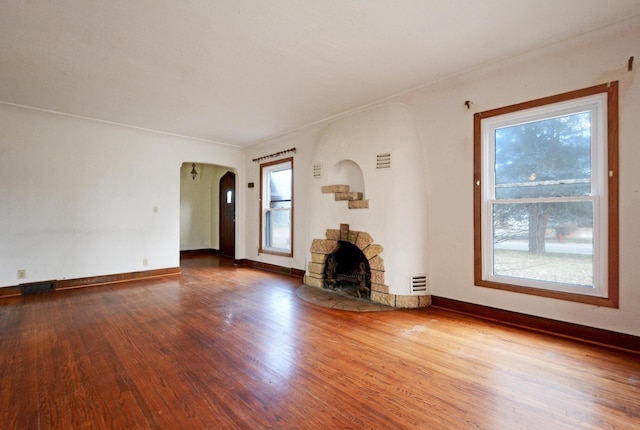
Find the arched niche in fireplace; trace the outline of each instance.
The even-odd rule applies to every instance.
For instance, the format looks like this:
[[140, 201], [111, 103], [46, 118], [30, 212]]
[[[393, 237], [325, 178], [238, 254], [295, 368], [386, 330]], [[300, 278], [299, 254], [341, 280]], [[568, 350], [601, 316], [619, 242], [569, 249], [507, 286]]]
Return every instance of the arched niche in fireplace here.
[[361, 192], [364, 196], [365, 190], [365, 185], [362, 170], [358, 164], [352, 160], [344, 159], [335, 164], [330, 170], [328, 174], [327, 185], [348, 185], [351, 192]]

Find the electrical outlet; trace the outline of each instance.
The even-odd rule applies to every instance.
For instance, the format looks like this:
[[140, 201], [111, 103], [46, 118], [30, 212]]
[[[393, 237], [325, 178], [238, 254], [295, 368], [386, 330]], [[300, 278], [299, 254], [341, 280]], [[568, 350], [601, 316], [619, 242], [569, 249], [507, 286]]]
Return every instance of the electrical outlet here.
[[17, 271], [17, 278], [20, 279], [25, 279], [26, 277], [26, 271], [25, 269], [21, 269]]
[[148, 266], [148, 259], [144, 258], [146, 259], [143, 259], [143, 266]]

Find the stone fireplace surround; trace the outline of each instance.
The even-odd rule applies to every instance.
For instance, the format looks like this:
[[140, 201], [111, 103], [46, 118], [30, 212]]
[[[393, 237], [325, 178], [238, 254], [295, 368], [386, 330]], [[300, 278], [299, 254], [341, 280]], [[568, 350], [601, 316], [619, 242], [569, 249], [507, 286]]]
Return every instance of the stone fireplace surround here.
[[431, 297], [423, 295], [413, 295], [409, 296], [390, 294], [389, 288], [385, 283], [385, 271], [384, 262], [380, 255], [383, 251], [383, 246], [374, 243], [373, 239], [368, 232], [351, 231], [348, 224], [340, 224], [340, 229], [326, 229], [326, 239], [313, 239], [311, 247], [311, 258], [304, 279], [305, 284], [313, 287], [324, 288], [325, 268], [326, 260], [329, 255], [336, 251], [339, 245], [339, 241], [346, 241], [358, 247], [368, 260], [371, 272], [371, 288], [370, 301], [399, 308], [415, 308], [426, 307], [431, 304]]

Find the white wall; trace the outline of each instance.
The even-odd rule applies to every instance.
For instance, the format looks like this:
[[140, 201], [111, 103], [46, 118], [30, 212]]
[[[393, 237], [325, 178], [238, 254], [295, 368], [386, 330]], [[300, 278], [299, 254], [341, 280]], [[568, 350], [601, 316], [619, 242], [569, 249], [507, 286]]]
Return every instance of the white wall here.
[[[105, 275], [179, 266], [180, 167], [185, 160], [224, 165], [243, 169], [244, 157], [240, 150], [233, 147], [144, 131], [126, 127], [46, 112], [0, 104], [0, 286], [10, 286], [25, 282]], [[240, 233], [238, 253], [244, 252], [244, 235]], [[18, 280], [16, 273], [20, 269], [26, 270], [27, 278]], [[243, 214], [244, 197], [240, 195], [238, 205]], [[149, 265], [142, 265], [145, 258]]]
[[[249, 194], [247, 220], [248, 258], [304, 269], [309, 256], [310, 238], [321, 237], [325, 228], [335, 228], [335, 223], [346, 222], [355, 230], [385, 229], [381, 234], [371, 230], [374, 239], [385, 247], [384, 258], [387, 269], [401, 273], [420, 269], [420, 263], [427, 265], [433, 295], [564, 321], [636, 335], [640, 335], [640, 267], [635, 260], [640, 251], [640, 171], [637, 167], [640, 163], [640, 86], [637, 63], [633, 71], [627, 71], [627, 58], [640, 55], [640, 17], [617, 26], [494, 64], [488, 65], [404, 94], [379, 105], [277, 139], [247, 151], [248, 159], [294, 146], [299, 149], [295, 159], [296, 179], [296, 251], [293, 260], [257, 255], [258, 189]], [[473, 113], [603, 83], [612, 80], [620, 81], [620, 309], [600, 308], [594, 306], [473, 286]], [[321, 181], [312, 179], [313, 162], [324, 161], [323, 170], [331, 169], [332, 160], [353, 159], [348, 145], [363, 149], [372, 148], [371, 152], [391, 148], [394, 169], [388, 181], [382, 180], [383, 174], [369, 170], [375, 159], [356, 160], [363, 168], [367, 198], [371, 199], [371, 209], [358, 212], [342, 210], [318, 217], [313, 213], [325, 206], [336, 206], [330, 195], [319, 196]], [[402, 231], [407, 250], [417, 250], [421, 260], [410, 268], [396, 269], [406, 263], [391, 256], [393, 230]], [[395, 103], [416, 119], [420, 148], [414, 152], [412, 146], [406, 144], [407, 128], [399, 126], [399, 111], [391, 106]], [[386, 282], [394, 293], [403, 294], [404, 280], [392, 274]], [[425, 206], [417, 208], [418, 215], [397, 210], [412, 199], [421, 200]], [[258, 167], [247, 162], [247, 175], [259, 186]], [[382, 209], [378, 205], [387, 199], [385, 193], [395, 196], [397, 204]], [[409, 162], [403, 153], [399, 163], [398, 152], [409, 148], [414, 159]], [[424, 167], [424, 174], [405, 174], [414, 171], [415, 162]], [[463, 104], [466, 100], [472, 101], [471, 110]], [[396, 176], [396, 169], [406, 171]]]

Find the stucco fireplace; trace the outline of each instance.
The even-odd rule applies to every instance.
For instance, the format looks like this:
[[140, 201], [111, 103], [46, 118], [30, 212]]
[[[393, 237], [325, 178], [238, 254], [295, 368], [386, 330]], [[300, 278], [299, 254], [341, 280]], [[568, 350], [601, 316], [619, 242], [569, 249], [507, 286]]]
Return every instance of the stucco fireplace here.
[[308, 195], [307, 242], [311, 245], [306, 264], [305, 284], [320, 288], [339, 286], [339, 279], [326, 279], [327, 265], [331, 266], [334, 256], [344, 246], [354, 246], [365, 256], [350, 276], [358, 278], [360, 263], [365, 262], [365, 277], [370, 277], [361, 290], [362, 299], [366, 298], [367, 291], [372, 302], [403, 308], [417, 308], [430, 304], [428, 207], [424, 187], [426, 181], [424, 160], [414, 111], [401, 104], [387, 103], [347, 115], [330, 122], [319, 131], [313, 159], [312, 181]]

